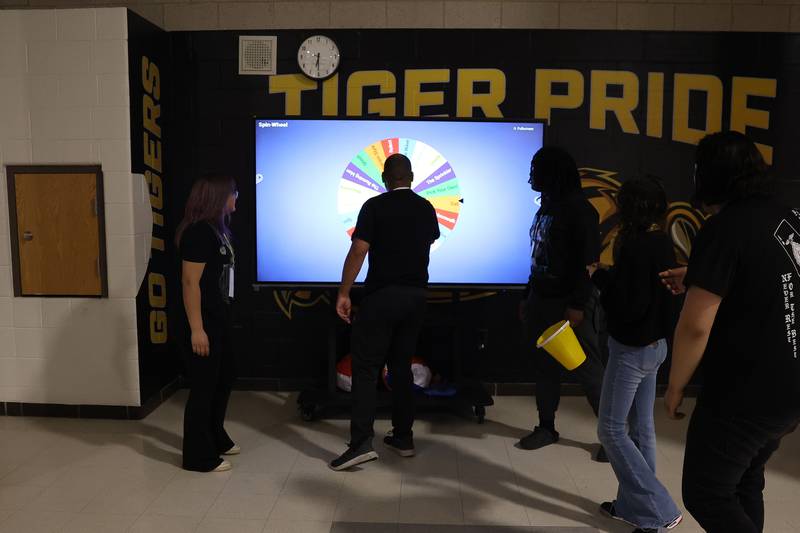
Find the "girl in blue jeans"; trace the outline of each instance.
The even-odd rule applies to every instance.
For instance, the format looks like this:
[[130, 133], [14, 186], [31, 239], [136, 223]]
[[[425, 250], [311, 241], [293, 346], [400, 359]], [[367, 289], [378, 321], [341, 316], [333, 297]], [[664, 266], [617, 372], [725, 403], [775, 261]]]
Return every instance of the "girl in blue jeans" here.
[[656, 532], [661, 528], [672, 529], [683, 519], [680, 510], [656, 476], [656, 443], [653, 413], [655, 399], [657, 371], [667, 356], [666, 336], [672, 331], [673, 298], [660, 282], [659, 273], [676, 266], [672, 243], [664, 231], [667, 206], [666, 195], [658, 180], [649, 176], [627, 181], [621, 188], [616, 199], [621, 221], [613, 250], [614, 266], [598, 268], [591, 277], [602, 293], [601, 301], [607, 315], [609, 338], [609, 360], [605, 372], [600, 404], [598, 436], [605, 449], [619, 483], [616, 500], [601, 504], [601, 512], [613, 518], [627, 522], [637, 527], [636, 532]]

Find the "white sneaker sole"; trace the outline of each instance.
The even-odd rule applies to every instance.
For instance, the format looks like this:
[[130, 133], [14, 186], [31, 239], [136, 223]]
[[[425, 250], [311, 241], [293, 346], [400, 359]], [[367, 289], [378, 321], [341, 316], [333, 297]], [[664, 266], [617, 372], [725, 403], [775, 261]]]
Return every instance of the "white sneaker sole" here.
[[679, 515], [675, 520], [668, 525], [666, 527], [667, 530], [671, 530], [675, 528], [679, 525], [680, 525], [683, 519], [683, 515]]
[[336, 467], [329, 465], [332, 470], [337, 471], [345, 470], [364, 463], [372, 461], [377, 460], [379, 456], [375, 451], [371, 451], [364, 454], [358, 456], [343, 464]]
[[227, 451], [221, 454], [225, 456], [238, 455], [241, 453], [241, 448], [238, 444], [234, 444], [234, 446], [232, 447]]
[[[601, 508], [600, 513], [604, 516], [613, 520], [630, 525], [639, 529], [638, 525], [628, 521], [621, 517], [613, 515]], [[680, 515], [668, 525], [663, 527], [663, 529], [671, 530], [677, 527], [681, 523], [683, 519], [683, 515]], [[662, 528], [658, 528], [659, 530]]]
[[213, 470], [210, 472], [223, 472], [230, 471], [232, 468], [232, 464], [228, 461], [223, 460], [223, 462], [217, 467]]

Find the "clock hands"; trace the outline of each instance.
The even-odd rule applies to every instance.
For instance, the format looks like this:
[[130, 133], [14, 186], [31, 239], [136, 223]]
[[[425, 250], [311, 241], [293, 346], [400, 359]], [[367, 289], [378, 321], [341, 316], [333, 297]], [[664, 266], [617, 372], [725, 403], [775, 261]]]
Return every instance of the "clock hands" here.
[[[334, 73], [338, 66], [340, 58], [338, 49], [333, 41], [321, 35], [316, 35], [310, 37], [304, 41], [300, 48], [298, 56], [298, 63], [302, 72], [312, 79], [321, 79]], [[330, 45], [330, 52], [327, 50]]]

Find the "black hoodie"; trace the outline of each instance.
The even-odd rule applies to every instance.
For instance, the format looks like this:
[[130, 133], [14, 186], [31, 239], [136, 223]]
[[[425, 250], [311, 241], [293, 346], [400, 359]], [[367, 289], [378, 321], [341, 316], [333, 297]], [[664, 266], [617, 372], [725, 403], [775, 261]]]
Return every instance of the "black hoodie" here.
[[531, 255], [531, 272], [525, 292], [526, 298], [531, 290], [537, 296], [544, 298], [567, 298], [569, 308], [583, 309], [590, 296], [593, 289], [586, 267], [599, 261], [600, 249], [599, 216], [582, 191], [576, 191], [562, 198], [554, 199], [543, 196], [541, 207], [537, 213], [530, 231], [532, 248]]

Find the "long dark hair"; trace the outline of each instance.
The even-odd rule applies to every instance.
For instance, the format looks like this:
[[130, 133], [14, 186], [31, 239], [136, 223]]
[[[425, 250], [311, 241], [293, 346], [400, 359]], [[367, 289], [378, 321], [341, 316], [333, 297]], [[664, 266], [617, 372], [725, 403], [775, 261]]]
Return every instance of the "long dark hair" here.
[[540, 177], [542, 195], [555, 199], [562, 198], [572, 193], [581, 191], [581, 182], [580, 175], [575, 162], [571, 155], [561, 147], [553, 146], [542, 147], [533, 157], [532, 162], [535, 174]]
[[231, 195], [235, 193], [237, 189], [235, 179], [225, 175], [211, 174], [202, 177], [194, 183], [186, 203], [184, 217], [176, 229], [175, 242], [179, 246], [183, 234], [187, 227], [198, 222], [207, 222], [221, 235], [230, 237], [229, 218], [225, 211], [225, 207]]
[[616, 197], [616, 201], [620, 218], [619, 229], [614, 243], [613, 254], [615, 262], [618, 260], [620, 252], [632, 239], [651, 231], [665, 231], [666, 216], [668, 205], [665, 191], [659, 179], [652, 176], [644, 176], [624, 182]]
[[732, 131], [709, 134], [699, 142], [696, 153], [695, 186], [695, 199], [706, 205], [721, 205], [735, 200], [754, 196], [771, 194], [773, 183], [768, 171], [768, 167], [756, 145], [744, 134]]

